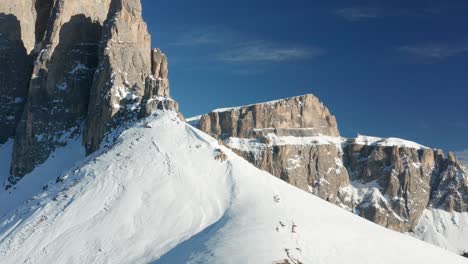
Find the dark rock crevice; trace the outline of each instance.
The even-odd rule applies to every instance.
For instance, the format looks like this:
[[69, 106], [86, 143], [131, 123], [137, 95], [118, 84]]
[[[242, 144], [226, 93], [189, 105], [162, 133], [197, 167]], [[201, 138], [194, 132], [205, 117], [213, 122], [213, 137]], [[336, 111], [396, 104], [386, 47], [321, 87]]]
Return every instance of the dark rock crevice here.
[[54, 0], [36, 0], [35, 5], [36, 14], [37, 16], [35, 26], [35, 33], [36, 43], [40, 43], [44, 38], [46, 32], [49, 19], [51, 15], [54, 3]]

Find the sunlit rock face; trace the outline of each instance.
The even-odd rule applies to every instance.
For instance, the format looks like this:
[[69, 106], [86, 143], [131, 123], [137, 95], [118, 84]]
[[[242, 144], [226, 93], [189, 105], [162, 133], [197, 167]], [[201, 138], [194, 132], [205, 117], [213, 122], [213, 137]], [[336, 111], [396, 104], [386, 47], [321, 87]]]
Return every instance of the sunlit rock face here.
[[453, 154], [446, 155], [441, 151], [428, 148], [415, 143], [399, 139], [385, 139], [361, 136], [354, 139], [340, 138], [335, 117], [331, 113], [313, 94], [281, 100], [233, 108], [219, 109], [202, 116], [196, 124], [200, 129], [219, 139], [241, 156], [259, 168], [265, 170], [289, 183], [385, 227], [402, 232], [413, 231], [418, 224], [424, 211], [429, 208], [437, 208], [452, 212], [467, 212], [467, 174]]
[[0, 112], [0, 121], [3, 128], [0, 133], [0, 145], [10, 138], [14, 138], [13, 160], [11, 166], [11, 174], [5, 186], [9, 189], [36, 167], [46, 161], [54, 151], [63, 146], [72, 138], [83, 138], [83, 143], [89, 154], [98, 149], [104, 136], [113, 128], [123, 123], [147, 116], [157, 109], [165, 109], [178, 111], [178, 104], [170, 98], [167, 57], [158, 49], [151, 49], [151, 39], [141, 14], [142, 10], [140, 1], [94, 0], [84, 2], [76, 0], [43, 0], [23, 1], [7, 1], [0, 3], [0, 18], [5, 21], [0, 24], [0, 57], [10, 63], [0, 66], [0, 89], [2, 90]]

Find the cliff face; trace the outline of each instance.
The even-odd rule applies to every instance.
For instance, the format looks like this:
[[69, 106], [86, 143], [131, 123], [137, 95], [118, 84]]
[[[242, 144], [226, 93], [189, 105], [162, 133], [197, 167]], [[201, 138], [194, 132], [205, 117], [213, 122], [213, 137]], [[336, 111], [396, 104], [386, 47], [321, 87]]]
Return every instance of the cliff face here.
[[0, 123], [3, 127], [0, 130], [0, 144], [2, 144], [15, 135], [15, 131], [21, 115], [27, 96], [30, 77], [33, 66], [31, 53], [35, 45], [35, 22], [37, 14], [35, 8], [35, 1], [31, 0], [20, 0], [16, 1], [4, 1], [0, 2], [0, 61], [2, 62], [0, 66]]
[[235, 108], [216, 110], [201, 117], [197, 125], [202, 130], [218, 138], [244, 158], [259, 168], [265, 170], [295, 186], [342, 207], [378, 224], [397, 231], [406, 232], [414, 230], [427, 208], [439, 208], [447, 211], [467, 212], [467, 174], [452, 153], [445, 157], [441, 150], [433, 150], [415, 143], [399, 139], [384, 139], [360, 136], [355, 139], [340, 138], [335, 119], [325, 107], [312, 94], [282, 100]]
[[320, 135], [339, 136], [339, 132], [337, 127], [336, 118], [330, 114], [329, 110], [313, 95], [305, 95], [266, 103], [234, 108], [220, 109], [202, 116], [199, 125], [203, 131], [220, 139], [224, 139], [229, 137], [248, 138], [254, 138], [258, 136], [264, 136], [270, 133], [274, 133], [278, 135], [313, 136]]
[[[11, 167], [11, 174], [6, 184], [9, 188], [44, 161], [58, 148], [64, 146], [68, 139], [82, 137], [89, 154], [97, 149], [106, 133], [116, 125], [149, 114], [158, 108], [177, 110], [177, 103], [169, 98], [169, 87], [167, 65], [167, 57], [159, 50], [152, 51], [150, 36], [141, 15], [141, 1], [93, 0], [84, 2], [76, 0], [41, 0], [29, 1], [23, 0], [12, 3], [0, 3], [0, 11], [6, 10], [14, 15], [2, 15], [8, 18], [9, 23], [0, 23], [0, 55], [8, 64], [0, 66], [0, 89], [4, 92], [0, 98], [2, 103], [0, 123], [8, 128], [0, 132], [0, 143], [4, 143], [8, 138], [14, 138], [13, 160]], [[19, 29], [23, 24], [26, 29], [26, 34]], [[25, 14], [26, 10], [31, 10], [31, 14]], [[147, 98], [142, 106], [143, 97]]]

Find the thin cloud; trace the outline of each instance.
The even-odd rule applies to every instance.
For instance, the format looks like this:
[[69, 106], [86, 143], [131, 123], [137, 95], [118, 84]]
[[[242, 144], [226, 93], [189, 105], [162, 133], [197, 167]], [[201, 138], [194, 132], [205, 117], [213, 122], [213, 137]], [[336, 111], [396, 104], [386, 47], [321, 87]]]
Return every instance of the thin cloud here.
[[372, 19], [382, 17], [384, 16], [383, 10], [379, 8], [367, 8], [352, 7], [348, 8], [343, 8], [335, 11], [336, 15], [345, 19], [349, 21], [354, 22], [366, 19]]
[[398, 47], [397, 50], [398, 52], [406, 54], [416, 59], [419, 59], [431, 61], [438, 61], [463, 54], [468, 52], [468, 44], [462, 45], [435, 44], [422, 44], [420, 45], [409, 45]]
[[441, 9], [433, 8], [409, 9], [399, 9], [372, 7], [350, 7], [339, 9], [334, 11], [334, 14], [338, 16], [351, 22], [389, 17], [425, 17], [439, 15], [443, 13]]
[[281, 47], [269, 44], [256, 43], [256, 44], [245, 45], [239, 46], [218, 54], [217, 58], [222, 61], [233, 63], [240, 63], [251, 62], [255, 63], [268, 62], [279, 62], [309, 59], [319, 56], [323, 54], [323, 50], [316, 47]]
[[177, 46], [191, 46], [210, 45], [221, 44], [229, 41], [235, 34], [224, 29], [212, 27], [201, 29], [197, 29], [189, 31], [182, 33], [178, 40], [172, 43], [172, 45]]

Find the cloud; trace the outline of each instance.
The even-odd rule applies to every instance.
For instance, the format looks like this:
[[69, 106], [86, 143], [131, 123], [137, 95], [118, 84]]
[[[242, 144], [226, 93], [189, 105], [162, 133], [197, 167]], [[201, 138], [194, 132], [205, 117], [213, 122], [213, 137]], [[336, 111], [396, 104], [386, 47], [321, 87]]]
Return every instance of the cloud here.
[[177, 46], [193, 46], [208, 45], [212, 45], [219, 44], [227, 42], [236, 35], [232, 32], [229, 32], [228, 30], [215, 27], [208, 27], [201, 29], [195, 29], [191, 31], [183, 32], [180, 36], [178, 40], [172, 43], [172, 45]]
[[434, 8], [408, 9], [383, 8], [375, 7], [350, 7], [339, 9], [334, 11], [334, 14], [351, 22], [357, 22], [357, 21], [373, 19], [389, 17], [425, 17], [439, 15], [443, 13], [442, 10]]
[[344, 8], [336, 10], [335, 13], [336, 15], [341, 17], [349, 21], [353, 22], [368, 19], [378, 18], [384, 16], [383, 10], [379, 8], [367, 8], [352, 7], [348, 8]]
[[278, 62], [309, 59], [322, 55], [324, 53], [322, 49], [315, 47], [295, 47], [279, 46], [271, 44], [259, 43], [242, 45], [230, 49], [218, 54], [217, 58], [222, 61], [231, 63], [258, 62], [256, 63], [265, 62]]
[[459, 151], [455, 152], [455, 153], [457, 157], [464, 165], [468, 167], [468, 149], [461, 151]]
[[462, 54], [468, 52], [468, 44], [462, 45], [437, 44], [422, 44], [420, 45], [409, 45], [398, 47], [397, 51], [411, 56], [417, 59], [421, 59], [433, 61], [438, 61], [442, 60]]

